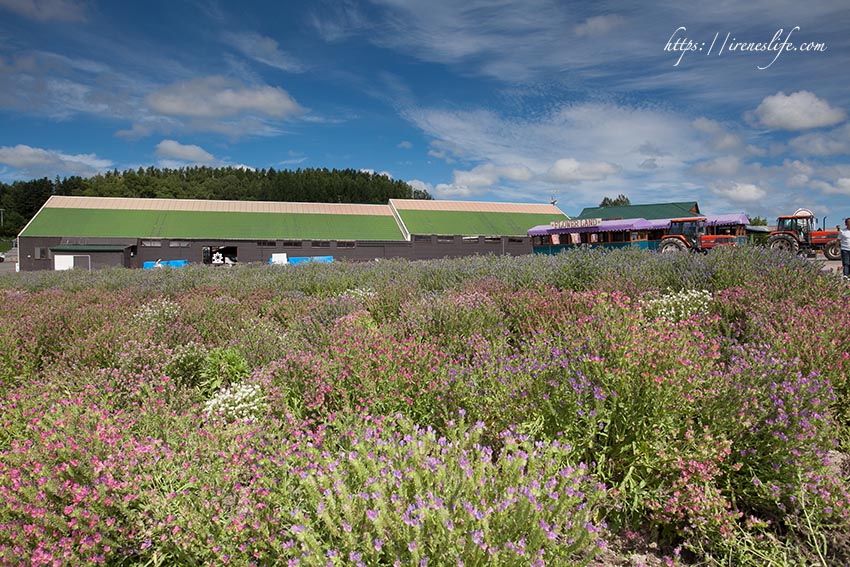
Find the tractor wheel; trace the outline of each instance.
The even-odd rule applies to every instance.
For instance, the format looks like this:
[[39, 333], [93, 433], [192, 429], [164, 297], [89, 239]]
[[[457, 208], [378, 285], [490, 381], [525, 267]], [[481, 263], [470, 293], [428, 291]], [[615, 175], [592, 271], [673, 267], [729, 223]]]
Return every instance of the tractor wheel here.
[[661, 241], [658, 249], [660, 253], [676, 253], [683, 252], [687, 250], [687, 246], [680, 240], [676, 238], [666, 238]]
[[797, 240], [789, 235], [785, 234], [777, 234], [772, 236], [768, 240], [768, 247], [773, 250], [777, 250], [797, 254], [799, 251], [799, 244]]
[[831, 260], [841, 260], [841, 253], [840, 244], [838, 240], [829, 242], [824, 248], [823, 252], [826, 259]]

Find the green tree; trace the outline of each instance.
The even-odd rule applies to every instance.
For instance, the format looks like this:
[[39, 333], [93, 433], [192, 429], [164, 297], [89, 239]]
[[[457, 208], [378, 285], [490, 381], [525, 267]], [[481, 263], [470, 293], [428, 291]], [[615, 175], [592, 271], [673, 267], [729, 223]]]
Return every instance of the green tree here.
[[163, 198], [308, 202], [321, 202], [371, 204], [386, 204], [389, 200], [407, 198], [432, 199], [426, 190], [416, 190], [405, 182], [382, 175], [351, 169], [303, 169], [278, 171], [272, 168], [259, 170], [229, 167], [192, 166], [176, 169], [147, 167], [120, 172], [116, 169], [88, 178], [73, 176], [53, 181], [47, 178], [25, 181], [16, 181], [11, 184], [0, 183], [0, 208], [4, 209], [4, 233], [15, 235], [52, 195], [140, 198]]
[[[749, 237], [751, 243], [761, 245], [766, 245], [769, 238], [769, 233], [766, 232], [762, 233], [751, 231], [750, 230]], [[761, 226], [765, 227], [768, 226], [768, 220], [759, 216], [750, 217], [752, 216], [747, 215], [750, 221], [750, 226]]]
[[619, 194], [616, 198], [612, 199], [606, 196], [602, 201], [599, 206], [600, 207], [626, 206], [630, 205], [630, 201], [628, 197], [623, 194]]

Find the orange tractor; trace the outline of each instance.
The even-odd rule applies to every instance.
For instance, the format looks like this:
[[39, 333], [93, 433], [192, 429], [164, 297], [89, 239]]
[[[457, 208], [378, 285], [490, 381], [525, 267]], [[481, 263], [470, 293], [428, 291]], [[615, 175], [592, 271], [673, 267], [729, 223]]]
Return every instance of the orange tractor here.
[[706, 234], [706, 225], [707, 219], [703, 217], [672, 219], [668, 228], [658, 247], [660, 253], [674, 253], [687, 250], [695, 252], [705, 252], [717, 246], [736, 246], [738, 242], [736, 236], [729, 234]]
[[792, 215], [778, 217], [776, 230], [771, 232], [768, 241], [768, 245], [771, 249], [814, 256], [817, 251], [822, 251], [827, 260], [839, 260], [841, 256], [837, 230], [816, 230], [814, 215], [809, 209], [799, 209]]

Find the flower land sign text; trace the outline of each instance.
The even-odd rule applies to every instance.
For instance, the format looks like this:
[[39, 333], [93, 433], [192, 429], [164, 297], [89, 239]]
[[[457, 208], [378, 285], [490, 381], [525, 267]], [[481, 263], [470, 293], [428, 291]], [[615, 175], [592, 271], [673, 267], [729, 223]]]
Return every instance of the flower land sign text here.
[[588, 218], [586, 219], [573, 219], [558, 221], [552, 221], [550, 224], [552, 228], [559, 229], [581, 228], [598, 226], [602, 223], [602, 218]]

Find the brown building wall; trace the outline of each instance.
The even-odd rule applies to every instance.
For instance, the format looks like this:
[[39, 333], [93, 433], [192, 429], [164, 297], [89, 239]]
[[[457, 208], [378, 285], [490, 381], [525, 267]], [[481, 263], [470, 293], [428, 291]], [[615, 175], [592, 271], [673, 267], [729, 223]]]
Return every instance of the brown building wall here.
[[81, 246], [118, 245], [126, 247], [126, 253], [85, 251], [79, 254], [93, 255], [91, 262], [92, 269], [110, 266], [123, 266], [131, 268], [141, 268], [145, 262], [153, 262], [157, 260], [185, 260], [192, 264], [204, 262], [204, 247], [235, 249], [239, 263], [267, 263], [274, 253], [286, 253], [288, 257], [331, 256], [335, 259], [368, 261], [380, 258], [401, 258], [417, 260], [492, 254], [497, 255], [523, 255], [532, 253], [530, 239], [526, 237], [481, 237], [414, 235], [410, 241], [293, 241], [140, 239], [119, 239], [44, 237], [23, 237], [18, 240], [20, 271], [52, 270], [54, 266], [51, 247], [69, 245]]

